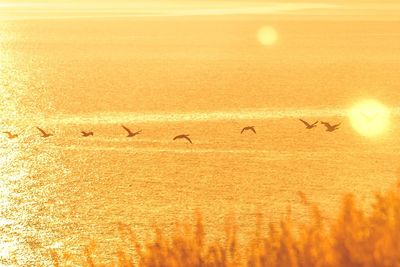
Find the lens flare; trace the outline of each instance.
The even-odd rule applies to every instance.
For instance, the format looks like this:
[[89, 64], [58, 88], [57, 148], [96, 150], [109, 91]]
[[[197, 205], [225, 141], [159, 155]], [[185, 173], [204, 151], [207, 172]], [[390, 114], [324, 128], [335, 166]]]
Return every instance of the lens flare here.
[[278, 39], [278, 34], [275, 28], [274, 28], [270, 26], [262, 26], [264, 27], [260, 28], [257, 34], [257, 38], [260, 43], [265, 46], [270, 46], [276, 43]]
[[390, 110], [384, 105], [377, 100], [369, 99], [361, 102], [355, 105], [350, 111], [349, 115], [352, 127], [359, 133], [365, 136], [371, 137], [379, 135], [385, 132], [389, 124], [390, 118]]

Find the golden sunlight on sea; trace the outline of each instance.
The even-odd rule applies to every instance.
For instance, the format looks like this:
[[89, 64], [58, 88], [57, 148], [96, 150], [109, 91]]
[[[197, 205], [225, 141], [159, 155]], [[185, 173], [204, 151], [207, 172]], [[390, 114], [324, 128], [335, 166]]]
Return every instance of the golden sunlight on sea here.
[[390, 110], [385, 106], [381, 103], [376, 100], [372, 99], [362, 101], [354, 106], [351, 110], [349, 116], [350, 116], [351, 124], [356, 131], [363, 135], [371, 137], [376, 136], [385, 132], [390, 123]]
[[301, 2], [233, 1], [10, 1], [0, 1], [0, 171], [0, 266], [7, 266], [219, 266], [362, 266], [398, 266], [400, 241], [397, 237], [400, 221], [398, 178], [400, 142], [399, 135], [400, 5], [394, 1], [377, 2], [339, 1]]

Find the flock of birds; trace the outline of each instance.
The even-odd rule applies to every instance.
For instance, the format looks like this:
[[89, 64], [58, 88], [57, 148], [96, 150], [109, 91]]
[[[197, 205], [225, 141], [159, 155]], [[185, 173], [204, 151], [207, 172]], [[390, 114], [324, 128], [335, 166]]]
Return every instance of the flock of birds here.
[[[326, 127], [326, 131], [331, 132], [332, 132], [339, 129], [339, 126], [342, 124], [340, 123], [332, 125], [330, 123], [321, 121], [320, 123], [324, 125]], [[308, 122], [301, 119], [298, 119], [306, 125], [306, 129], [311, 129], [317, 127], [317, 125], [319, 121], [317, 121], [312, 124], [308, 123]]]
[[[341, 123], [335, 124], [333, 125], [328, 122], [325, 122], [321, 121], [320, 123], [324, 125], [326, 127], [326, 131], [331, 132], [338, 130]], [[133, 137], [141, 133], [143, 131], [141, 130], [135, 132], [131, 131], [127, 126], [121, 125], [121, 127], [129, 134], [125, 137]], [[298, 119], [306, 126], [306, 129], [312, 129], [316, 127], [319, 121], [317, 121], [311, 124], [306, 121], [302, 119]], [[190, 139], [188, 134], [181, 134], [174, 137], [173, 140], [182, 139], [184, 139], [193, 144], [192, 140]], [[46, 138], [53, 136], [53, 134], [49, 133], [42, 129], [38, 127], [36, 127], [41, 134], [41, 137]], [[246, 126], [241, 130], [241, 134], [246, 131], [252, 131], [255, 135], [256, 133], [255, 126]], [[94, 136], [94, 132], [92, 131], [81, 131], [82, 137], [85, 137]], [[9, 139], [13, 139], [18, 137], [18, 134], [13, 133], [8, 131], [2, 133], [8, 134], [7, 135]]]

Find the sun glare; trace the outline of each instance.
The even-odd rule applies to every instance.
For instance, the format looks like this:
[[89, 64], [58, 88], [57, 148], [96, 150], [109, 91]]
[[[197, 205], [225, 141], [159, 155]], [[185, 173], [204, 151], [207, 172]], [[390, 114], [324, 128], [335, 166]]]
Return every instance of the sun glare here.
[[359, 103], [352, 107], [349, 115], [352, 127], [359, 133], [365, 136], [372, 137], [384, 133], [388, 126], [390, 118], [390, 112], [388, 108], [384, 105], [376, 100], [366, 100]]
[[270, 46], [276, 43], [278, 39], [278, 34], [275, 28], [274, 28], [270, 26], [262, 26], [264, 27], [260, 28], [257, 34], [257, 38], [260, 43], [265, 46]]

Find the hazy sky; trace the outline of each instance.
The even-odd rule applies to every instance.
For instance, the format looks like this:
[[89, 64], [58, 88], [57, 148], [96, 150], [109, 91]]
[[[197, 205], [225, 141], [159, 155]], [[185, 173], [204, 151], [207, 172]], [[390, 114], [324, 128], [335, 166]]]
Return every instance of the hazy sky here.
[[93, 4], [106, 3], [114, 4], [123, 3], [147, 3], [151, 2], [160, 3], [178, 3], [182, 4], [199, 3], [240, 3], [245, 4], [253, 2], [258, 3], [297, 3], [331, 3], [352, 4], [356, 3], [358, 4], [369, 3], [382, 4], [391, 3], [395, 3], [399, 4], [399, 0], [290, 0], [275, 0], [271, 1], [265, 0], [250, 0], [252, 1], [237, 0], [231, 1], [233, 0], [114, 0], [116, 1], [105, 0], [46, 0], [0, 0], [0, 3], [7, 4], [5, 3], [11, 4], [16, 3], [20, 4], [45, 3], [72, 3], [76, 4], [89, 3]]
[[372, 17], [385, 20], [397, 20], [400, 13], [400, 2], [396, 0], [299, 0], [292, 1], [278, 0], [271, 1], [263, 0], [238, 1], [230, 0], [136, 0], [118, 0], [114, 1], [106, 0], [71, 0], [67, 1], [63, 0], [44, 1], [40, 0], [12, 0], [0, 1], [0, 19], [52, 18], [73, 17], [82, 16], [83, 12], [88, 16], [164, 16], [194, 16], [237, 15], [250, 15], [254, 14], [269, 15], [297, 15], [308, 16], [306, 15], [332, 16], [344, 18], [353, 18]]

